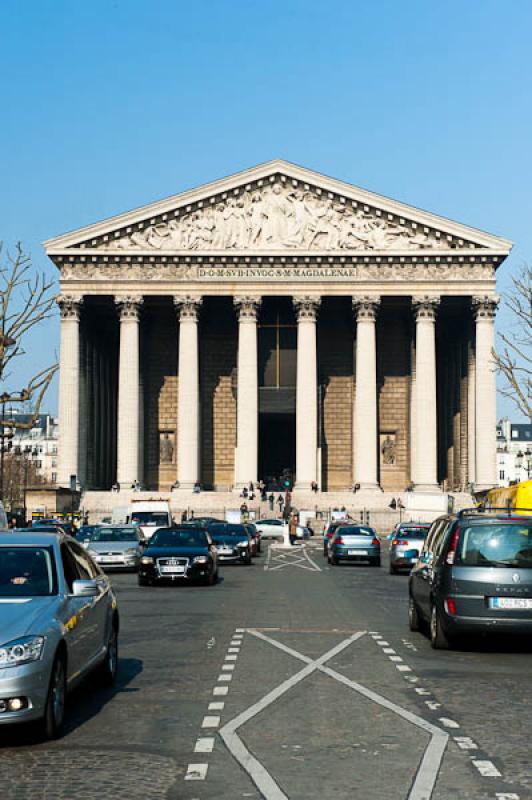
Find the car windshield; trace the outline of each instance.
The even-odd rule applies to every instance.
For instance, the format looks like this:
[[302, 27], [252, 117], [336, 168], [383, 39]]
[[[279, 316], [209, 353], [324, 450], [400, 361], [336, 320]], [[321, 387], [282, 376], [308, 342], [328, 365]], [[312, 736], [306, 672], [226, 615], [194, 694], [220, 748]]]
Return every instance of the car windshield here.
[[232, 536], [242, 538], [247, 536], [247, 531], [243, 525], [235, 524], [214, 524], [209, 526], [209, 531], [213, 537], [219, 536], [227, 537]]
[[58, 593], [53, 565], [51, 548], [44, 547], [2, 546], [0, 550], [0, 597], [29, 597], [48, 596]]
[[153, 535], [150, 541], [150, 546], [161, 547], [208, 547], [208, 540], [205, 531], [199, 530], [193, 528], [181, 529], [160, 530]]
[[167, 526], [169, 521], [167, 512], [141, 511], [136, 511], [131, 514], [131, 522], [138, 525], [154, 527], [159, 526]]
[[338, 535], [347, 536], [375, 536], [375, 531], [370, 528], [354, 526], [343, 526], [337, 530]]
[[413, 527], [409, 528], [401, 528], [398, 533], [399, 537], [406, 538], [425, 539], [428, 533], [429, 527]]
[[272, 520], [260, 520], [260, 524], [263, 525], [281, 526], [283, 524], [282, 520], [274, 519]]
[[90, 542], [114, 542], [135, 541], [139, 541], [139, 536], [138, 532], [126, 527], [110, 527], [108, 528], [98, 528], [93, 531], [90, 537]]
[[79, 530], [75, 532], [75, 538], [80, 541], [83, 541], [90, 538], [94, 532], [95, 532], [99, 529], [98, 526], [82, 526]]
[[463, 529], [460, 537], [456, 563], [466, 566], [494, 566], [532, 568], [532, 524], [507, 524], [499, 524], [473, 525]]

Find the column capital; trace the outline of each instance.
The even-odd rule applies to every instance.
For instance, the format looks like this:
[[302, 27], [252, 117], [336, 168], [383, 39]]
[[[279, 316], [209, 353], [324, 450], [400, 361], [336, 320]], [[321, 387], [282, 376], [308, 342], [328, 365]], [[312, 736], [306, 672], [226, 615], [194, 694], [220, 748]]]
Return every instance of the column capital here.
[[500, 300], [498, 296], [494, 295], [486, 295], [482, 296], [472, 296], [472, 310], [475, 321], [484, 320], [494, 320], [496, 313], [498, 304]]
[[416, 322], [424, 320], [433, 322], [435, 321], [440, 303], [440, 296], [435, 296], [424, 295], [422, 296], [412, 296], [412, 305]]
[[133, 320], [138, 321], [143, 303], [143, 295], [121, 295], [114, 297], [114, 302], [117, 307], [120, 321], [129, 320]]
[[293, 302], [298, 322], [306, 320], [307, 321], [316, 321], [317, 316], [321, 302], [321, 296], [293, 296]]
[[237, 313], [239, 321], [256, 321], [262, 300], [262, 296], [235, 296], [233, 300]]
[[353, 311], [357, 322], [362, 320], [375, 321], [379, 310], [381, 298], [377, 295], [367, 295], [363, 296], [353, 296], [352, 301]]
[[180, 321], [190, 321], [197, 322], [203, 298], [201, 296], [175, 295], [173, 299], [176, 312]]
[[58, 304], [60, 311], [60, 316], [62, 320], [72, 320], [79, 321], [81, 308], [83, 301], [83, 295], [71, 295], [61, 294], [56, 297], [56, 303]]

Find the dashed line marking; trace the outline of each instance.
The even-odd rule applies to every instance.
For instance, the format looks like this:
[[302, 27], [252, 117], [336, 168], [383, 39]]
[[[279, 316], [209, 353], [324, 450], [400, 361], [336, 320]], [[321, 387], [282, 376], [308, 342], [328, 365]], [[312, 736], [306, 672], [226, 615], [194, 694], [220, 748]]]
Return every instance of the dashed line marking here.
[[213, 695], [218, 696], [224, 696], [228, 694], [228, 687], [224, 686], [215, 686], [213, 690]]
[[449, 718], [441, 717], [443, 718], [439, 718], [439, 722], [445, 727], [455, 729], [460, 728], [460, 724], [455, 721]]
[[390, 648], [384, 648], [382, 652], [388, 655], [392, 655], [396, 653], [396, 652], [393, 648], [389, 647]]
[[472, 762], [479, 772], [483, 777], [502, 777], [501, 773], [490, 760], [479, 760], [473, 759]]
[[214, 737], [200, 737], [196, 742], [194, 750], [195, 753], [209, 753], [213, 751], [215, 741]]
[[200, 764], [189, 764], [187, 768], [187, 772], [184, 777], [185, 780], [205, 780], [207, 774], [208, 768], [208, 764], [204, 763]]
[[215, 728], [219, 727], [220, 721], [220, 716], [208, 715], [203, 718], [201, 726], [203, 728]]
[[225, 656], [225, 661], [236, 661], [238, 657], [237, 655], [233, 654], [229, 654]]
[[233, 677], [231, 673], [225, 673], [218, 676], [218, 682], [229, 682], [232, 680], [232, 676]]
[[211, 711], [221, 711], [224, 709], [225, 703], [223, 702], [210, 702], [208, 706], [208, 710]]
[[[395, 662], [401, 662], [403, 661], [402, 657], [401, 657], [397, 655], [392, 655], [394, 656], [389, 656], [390, 661]], [[384, 650], [383, 652], [385, 652]]]
[[236, 654], [240, 653], [240, 647], [229, 647], [228, 649], [228, 653], [231, 654]]
[[518, 794], [514, 793], [496, 793], [495, 796], [498, 800], [520, 800], [520, 796]]
[[454, 736], [453, 738], [456, 743], [460, 749], [467, 750], [477, 750], [478, 746], [471, 737], [466, 737]]
[[432, 693], [428, 690], [421, 687], [416, 687], [415, 689], [416, 693], [421, 694], [419, 695], [430, 696], [431, 694]]
[[404, 664], [396, 664], [396, 669], [401, 672], [410, 672], [412, 671], [410, 667]]
[[225, 664], [223, 665], [222, 665], [221, 669], [225, 671], [233, 671], [235, 668], [235, 664]]

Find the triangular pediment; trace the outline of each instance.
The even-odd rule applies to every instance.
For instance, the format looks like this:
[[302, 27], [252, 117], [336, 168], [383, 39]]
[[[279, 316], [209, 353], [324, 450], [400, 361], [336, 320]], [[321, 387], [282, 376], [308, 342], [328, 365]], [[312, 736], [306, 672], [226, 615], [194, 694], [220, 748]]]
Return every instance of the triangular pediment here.
[[50, 256], [78, 251], [91, 252], [144, 254], [169, 253], [271, 253], [275, 252], [312, 253], [400, 253], [416, 251], [482, 250], [504, 255], [510, 251], [511, 243], [506, 240], [394, 201], [283, 161], [274, 161], [136, 210], [47, 241], [45, 246]]

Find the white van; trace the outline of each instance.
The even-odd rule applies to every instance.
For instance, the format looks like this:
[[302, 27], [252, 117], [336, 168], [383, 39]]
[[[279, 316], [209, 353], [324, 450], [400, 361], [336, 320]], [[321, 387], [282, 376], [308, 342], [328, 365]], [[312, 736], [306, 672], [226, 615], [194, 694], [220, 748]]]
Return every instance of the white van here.
[[171, 527], [173, 523], [168, 501], [148, 501], [140, 500], [132, 502], [130, 507], [127, 521], [129, 524], [138, 525], [142, 531], [147, 540], [160, 528]]

